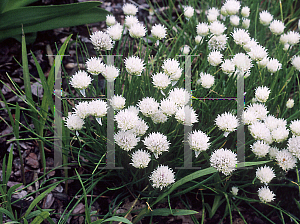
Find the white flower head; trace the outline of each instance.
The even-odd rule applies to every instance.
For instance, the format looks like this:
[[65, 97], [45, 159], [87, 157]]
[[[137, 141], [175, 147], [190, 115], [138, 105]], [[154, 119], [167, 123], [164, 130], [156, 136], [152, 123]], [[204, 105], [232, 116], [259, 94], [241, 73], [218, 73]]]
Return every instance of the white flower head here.
[[211, 23], [215, 21], [217, 21], [218, 17], [220, 14], [219, 10], [217, 8], [214, 7], [210, 8], [207, 12], [207, 20]]
[[139, 140], [136, 136], [132, 131], [125, 131], [119, 130], [117, 134], [114, 135], [114, 139], [117, 145], [121, 148], [126, 151], [130, 151], [132, 149], [138, 144]]
[[181, 49], [182, 54], [186, 55], [189, 54], [190, 50], [190, 47], [188, 45], [184, 45]]
[[102, 63], [102, 59], [100, 58], [93, 57], [89, 59], [86, 62], [87, 70], [90, 74], [94, 75], [98, 75], [104, 72], [105, 70], [105, 65], [106, 64]]
[[191, 97], [191, 94], [186, 90], [182, 88], [174, 88], [169, 92], [169, 96], [168, 97], [171, 101], [175, 102], [175, 104], [179, 107], [186, 105], [189, 101]]
[[238, 125], [238, 120], [236, 116], [230, 113], [226, 112], [220, 115], [219, 113], [217, 117], [215, 120], [215, 122], [219, 129], [225, 132], [224, 135], [226, 138], [227, 136], [225, 135], [227, 135], [231, 132], [235, 131]]
[[194, 123], [198, 122], [197, 114], [196, 113], [193, 108], [192, 108], [189, 106], [184, 106], [186, 107], [181, 107], [176, 111], [175, 116], [176, 120], [181, 123], [188, 126], [192, 126]]
[[290, 128], [290, 129], [294, 135], [300, 136], [300, 120], [296, 119], [298, 120], [295, 120], [291, 121]]
[[248, 53], [248, 54], [251, 58], [251, 59], [256, 61], [260, 61], [268, 56], [267, 50], [262, 46], [257, 44], [258, 45], [253, 46]]
[[289, 152], [293, 154], [295, 156], [300, 160], [300, 136], [294, 136], [290, 138], [289, 137], [288, 144], [288, 148]]
[[275, 198], [275, 194], [270, 190], [268, 186], [264, 186], [260, 188], [259, 188], [258, 192], [258, 196], [261, 202], [266, 203], [273, 201]]
[[272, 15], [268, 12], [266, 10], [261, 12], [260, 11], [259, 17], [260, 23], [265, 26], [268, 26], [271, 22], [273, 19], [273, 15]]
[[129, 163], [134, 167], [140, 169], [146, 168], [151, 160], [151, 157], [149, 153], [143, 150], [138, 150], [134, 152], [133, 152], [131, 156], [132, 163]]
[[286, 124], [287, 124], [286, 120], [277, 118], [272, 115], [268, 115], [264, 120], [264, 122], [269, 130], [272, 131], [279, 127], [281, 127], [286, 128]]
[[164, 187], [166, 187], [175, 182], [175, 176], [173, 170], [167, 166], [159, 165], [152, 173], [149, 178], [152, 182], [152, 186], [155, 188], [160, 188], [161, 191]]
[[244, 124], [249, 125], [255, 123], [257, 121], [258, 121], [256, 113], [250, 110], [245, 110], [242, 115], [242, 119], [244, 123]]
[[240, 2], [235, 0], [226, 0], [226, 1], [223, 6], [225, 7], [226, 11], [228, 14], [229, 15], [233, 15], [238, 14], [240, 7]]
[[209, 147], [210, 145], [209, 140], [210, 138], [203, 132], [199, 130], [194, 130], [193, 132], [189, 133], [188, 140], [189, 145], [191, 149], [195, 151], [195, 155], [197, 158], [202, 151], [206, 151]]
[[124, 110], [119, 111], [115, 116], [114, 120], [117, 122], [118, 128], [124, 131], [130, 130], [136, 127], [137, 124], [139, 119], [138, 115], [136, 113], [129, 110], [124, 109]]
[[78, 130], [82, 129], [82, 128], [84, 124], [84, 120], [79, 117], [78, 115], [74, 114], [70, 114], [66, 119], [66, 125], [68, 129], [73, 130]]
[[140, 38], [145, 36], [146, 32], [145, 26], [144, 25], [140, 23], [135, 23], [137, 24], [133, 24], [129, 29], [129, 33], [132, 38]]
[[291, 64], [292, 64], [294, 68], [300, 72], [300, 56], [295, 56], [297, 55], [293, 56], [292, 61], [291, 59]]
[[107, 26], [111, 26], [115, 24], [116, 22], [116, 20], [114, 16], [110, 14], [109, 13], [106, 17], [106, 22]]
[[237, 196], [239, 190], [238, 187], [234, 186], [233, 186], [230, 192], [235, 196]]
[[196, 82], [200, 84], [201, 84], [203, 88], [209, 88], [213, 86], [214, 84], [214, 76], [210, 75], [211, 74], [201, 72], [200, 75], [200, 79]]
[[220, 35], [216, 36], [217, 35], [211, 35], [211, 37], [209, 41], [208, 42], [208, 46], [210, 50], [222, 50], [226, 49], [227, 41], [227, 37], [224, 33], [224, 35]]
[[92, 43], [95, 49], [99, 51], [104, 50], [110, 50], [114, 47], [113, 46], [112, 40], [108, 34], [101, 31], [95, 31], [90, 37]]
[[118, 95], [114, 95], [111, 99], [109, 99], [111, 107], [112, 106], [114, 110], [120, 110], [124, 108], [125, 106], [125, 101], [127, 100], [123, 97]]
[[260, 61], [257, 61], [257, 64], [259, 68], [265, 68], [267, 65], [269, 61], [268, 57], [266, 57]]
[[279, 151], [280, 150], [276, 147], [270, 147], [269, 150], [269, 155], [270, 159], [275, 159], [277, 154]]
[[144, 68], [144, 64], [142, 60], [139, 57], [135, 56], [131, 56], [125, 59], [125, 64], [126, 70], [129, 74], [134, 75], [140, 76]]
[[234, 63], [230, 60], [229, 59], [225, 59], [221, 65], [221, 67], [222, 71], [226, 74], [231, 74], [235, 71], [235, 67]]
[[127, 28], [129, 28], [133, 25], [139, 23], [139, 22], [137, 18], [137, 17], [131, 15], [129, 16], [125, 16], [125, 21], [124, 23]]
[[161, 73], [154, 74], [152, 77], [153, 82], [152, 82], [155, 88], [162, 89], [169, 87], [167, 86], [171, 84], [171, 80], [165, 73], [159, 72]]
[[280, 151], [276, 154], [276, 160], [279, 166], [285, 171], [292, 169], [296, 166], [297, 160], [287, 149], [284, 149]]
[[107, 31], [106, 31], [111, 38], [112, 40], [116, 41], [121, 39], [122, 35], [123, 28], [121, 24], [119, 23], [116, 24], [112, 26], [108, 27]]
[[202, 42], [203, 38], [202, 36], [198, 35], [195, 37], [195, 42], [196, 44], [200, 44]]
[[125, 3], [127, 4], [124, 4], [122, 8], [125, 15], [136, 15], [137, 11], [138, 13], [138, 8], [134, 5], [129, 3]]
[[151, 33], [153, 37], [159, 40], [160, 40], [166, 37], [166, 28], [163, 26], [165, 25], [157, 24], [153, 26], [151, 30]]
[[190, 18], [194, 15], [194, 8], [190, 6], [184, 6], [184, 13], [185, 17]]
[[266, 67], [267, 67], [267, 70], [271, 73], [275, 73], [275, 72], [280, 70], [282, 68], [282, 64], [276, 59], [269, 59], [269, 60]]
[[175, 80], [171, 77], [173, 77], [177, 76], [178, 71], [180, 72], [180, 76], [181, 76], [182, 68], [181, 70], [179, 62], [175, 59], [169, 59], [171, 58], [167, 59], [163, 62], [162, 68], [164, 71], [164, 73], [168, 75], [171, 79], [171, 80]]
[[257, 141], [250, 146], [250, 147], [253, 153], [259, 158], [266, 156], [268, 154], [270, 146], [263, 141]]
[[272, 139], [276, 142], [279, 143], [284, 141], [288, 138], [289, 132], [289, 130], [284, 127], [279, 127], [275, 129], [271, 132]]
[[[226, 29], [225, 25], [218, 21], [215, 21], [213, 22], [208, 26], [211, 33], [215, 35], [219, 35], [223, 34], [223, 33]], [[200, 35], [199, 32], [198, 34]]]
[[243, 49], [248, 52], [251, 51], [251, 48], [256, 46], [257, 45], [258, 45], [257, 41], [253, 38], [250, 38], [250, 42], [249, 40], [244, 46], [243, 44]]
[[177, 111], [177, 107], [176, 103], [168, 98], [164, 99], [162, 99], [160, 103], [160, 109], [162, 112], [168, 116], [172, 116]]
[[240, 21], [240, 20], [239, 16], [235, 15], [231, 15], [230, 18], [230, 24], [233, 26], [237, 27], [239, 25]]
[[242, 27], [245, 29], [249, 29], [250, 23], [250, 19], [246, 18], [243, 18], [242, 21]]
[[235, 43], [241, 46], [242, 46], [248, 43], [251, 39], [249, 34], [247, 30], [241, 29], [234, 29], [234, 32], [231, 34], [233, 38]]
[[91, 114], [90, 111], [91, 113], [89, 106], [89, 102], [87, 101], [82, 101], [80, 102], [75, 106], [74, 111], [75, 109], [75, 114], [82, 119], [84, 119], [90, 115]]
[[284, 29], [285, 27], [283, 22], [278, 20], [273, 20], [270, 24], [269, 29], [270, 27], [271, 32], [276, 35], [279, 35], [283, 33], [284, 31]]
[[269, 96], [270, 92], [271, 92], [269, 88], [265, 86], [260, 86], [256, 88], [255, 93], [255, 97], [257, 100], [258, 101], [263, 103], [266, 102]]
[[166, 115], [161, 111], [156, 112], [158, 113], [153, 114], [150, 116], [153, 122], [153, 123], [158, 124], [158, 123], [162, 123], [166, 122], [168, 118], [167, 115]]
[[266, 166], [257, 168], [256, 173], [256, 178], [257, 178], [262, 182], [260, 183], [266, 184], [270, 183], [270, 182], [275, 176], [274, 170], [268, 166], [264, 165]]
[[157, 159], [159, 155], [161, 155], [164, 151], [168, 151], [170, 143], [167, 139], [167, 136], [157, 132], [152, 132], [154, 133], [150, 133], [143, 141], [143, 142], [147, 149], [153, 153], [154, 153], [155, 158]]
[[71, 77], [70, 82], [71, 86], [78, 89], [85, 89], [91, 84], [92, 78], [84, 71], [80, 71], [82, 70], [78, 71]]
[[223, 55], [219, 52], [221, 51], [211, 51], [209, 54], [207, 59], [210, 64], [210, 65], [215, 66], [217, 66], [222, 63], [222, 59]]
[[106, 65], [105, 70], [102, 74], [108, 82], [113, 82], [119, 75], [120, 70], [113, 65]]
[[266, 124], [260, 122], [256, 122], [248, 126], [250, 133], [254, 139], [258, 140], [262, 140], [269, 144], [271, 144], [273, 142], [270, 130], [267, 128]]
[[292, 31], [290, 31], [286, 34], [287, 38], [287, 43], [293, 46], [294, 45], [298, 44], [300, 39], [300, 34], [298, 32]]
[[242, 72], [247, 72], [252, 67], [252, 63], [250, 57], [243, 53], [237, 53], [232, 59], [232, 61], [238, 70]]
[[138, 106], [140, 110], [144, 116], [149, 117], [154, 114], [158, 112], [159, 110], [159, 104], [154, 98], [150, 97], [146, 97], [139, 101]]
[[139, 119], [136, 124], [136, 126], [132, 129], [131, 130], [135, 135], [139, 136], [143, 136], [145, 134], [149, 127], [144, 120], [140, 119]]
[[247, 110], [254, 112], [256, 115], [257, 119], [261, 120], [265, 119], [268, 113], [268, 111], [265, 105], [263, 104], [258, 103], [255, 103], [251, 104], [251, 105], [247, 107]]
[[237, 159], [237, 155], [230, 150], [221, 148], [222, 149], [215, 150], [212, 154], [210, 158], [210, 162], [211, 166], [215, 168], [220, 172], [227, 176], [231, 174], [235, 169], [236, 171]]
[[88, 103], [88, 106], [89, 114], [93, 115], [91, 116], [99, 117], [99, 118], [104, 116], [108, 113], [107, 112], [108, 107], [107, 102], [104, 101], [99, 99], [100, 100], [93, 100]]
[[248, 18], [250, 14], [250, 8], [247, 6], [243, 6], [245, 7], [242, 7], [241, 11], [241, 15], [244, 17]]
[[207, 23], [203, 22], [201, 23], [200, 23], [196, 26], [197, 32], [198, 35], [202, 37], [206, 37], [204, 36], [208, 35], [209, 31], [209, 28]]

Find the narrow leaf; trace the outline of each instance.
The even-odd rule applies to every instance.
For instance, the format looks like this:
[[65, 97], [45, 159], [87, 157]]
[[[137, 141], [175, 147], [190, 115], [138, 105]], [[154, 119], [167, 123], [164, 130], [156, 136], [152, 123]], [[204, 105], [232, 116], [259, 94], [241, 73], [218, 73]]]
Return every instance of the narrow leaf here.
[[31, 223], [32, 224], [38, 224], [42, 223], [45, 219], [48, 219], [46, 218], [50, 215], [49, 212], [43, 211], [45, 212], [41, 212]]
[[115, 221], [121, 222], [129, 224], [132, 224], [132, 222], [127, 219], [123, 217], [116, 216], [112, 216], [114, 217], [111, 217], [102, 221], [102, 222]]
[[190, 215], [196, 214], [198, 213], [197, 211], [181, 209], [172, 209], [172, 214], [169, 208], [158, 208], [160, 209], [155, 209], [151, 211], [151, 212], [146, 215], [149, 216], [167, 216], [171, 215], [175, 216]]
[[15, 220], [14, 215], [12, 213], [5, 209], [0, 207], [0, 213], [3, 213], [8, 216], [11, 220]]

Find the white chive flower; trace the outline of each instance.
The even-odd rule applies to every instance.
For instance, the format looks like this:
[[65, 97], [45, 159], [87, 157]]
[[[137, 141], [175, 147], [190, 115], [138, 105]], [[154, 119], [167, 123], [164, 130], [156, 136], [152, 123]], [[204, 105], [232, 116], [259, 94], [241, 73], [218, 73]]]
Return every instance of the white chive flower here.
[[190, 47], [188, 45], [184, 45], [181, 49], [182, 54], [186, 55], [189, 54], [190, 50]]
[[267, 67], [267, 70], [271, 73], [275, 73], [275, 72], [280, 70], [282, 68], [282, 64], [276, 59], [269, 59], [269, 60], [266, 67]]
[[271, 134], [272, 138], [275, 142], [280, 143], [284, 141], [288, 138], [289, 132], [289, 130], [284, 127], [279, 127], [275, 129], [271, 132]]
[[225, 7], [226, 11], [228, 14], [229, 15], [233, 15], [238, 14], [240, 7], [240, 2], [236, 0], [226, 0], [226, 1], [223, 6]]
[[247, 30], [241, 29], [234, 29], [233, 33], [231, 34], [233, 38], [235, 43], [241, 46], [242, 46], [248, 43], [251, 39], [249, 34]]
[[[207, 18], [208, 22], [211, 23], [215, 21], [217, 21], [219, 14], [219, 10], [215, 9], [217, 8], [213, 8], [209, 10], [208, 9]], [[214, 10], [218, 11], [217, 12], [216, 14]], [[213, 11], [209, 11], [211, 10], [213, 9]]]
[[138, 13], [138, 8], [134, 5], [129, 3], [125, 3], [127, 4], [124, 4], [122, 8], [125, 15], [136, 15], [137, 11]]
[[152, 119], [153, 123], [158, 124], [158, 123], [162, 123], [166, 122], [168, 118], [167, 115], [166, 115], [161, 111], [160, 111], [156, 113], [151, 115], [150, 118]]
[[135, 56], [131, 56], [125, 59], [125, 67], [127, 72], [131, 75], [135, 75], [140, 76], [144, 68], [144, 64], [143, 62], [139, 57]]
[[251, 59], [256, 61], [260, 61], [268, 56], [267, 50], [262, 46], [257, 44], [256, 46], [251, 47], [250, 52], [249, 50], [248, 54], [251, 58]]
[[248, 126], [250, 133], [254, 139], [258, 140], [262, 140], [269, 144], [271, 144], [273, 142], [270, 130], [267, 128], [266, 124], [260, 122], [256, 122]]
[[250, 8], [248, 6], [244, 6], [243, 8], [242, 6], [241, 13], [242, 17], [247, 17], [245, 18], [249, 17], [250, 13]]
[[227, 137], [227, 135], [231, 132], [235, 131], [238, 125], [238, 120], [236, 116], [230, 113], [226, 112], [220, 115], [219, 113], [216, 119], [215, 118], [215, 123], [218, 127], [220, 130], [224, 131], [224, 136]]
[[88, 110], [91, 112], [89, 112], [91, 115], [99, 118], [104, 116], [108, 113], [107, 112], [108, 107], [107, 102], [106, 102], [102, 100], [93, 100], [88, 103]]
[[242, 20], [242, 27], [245, 29], [249, 29], [250, 25], [250, 19], [244, 18]]
[[239, 16], [235, 15], [231, 15], [230, 18], [230, 24], [233, 26], [237, 27], [239, 25], [240, 21]]
[[289, 127], [291, 131], [294, 135], [300, 136], [300, 120], [296, 119], [298, 120], [295, 120], [291, 121], [291, 123]]
[[198, 35], [195, 37], [195, 42], [196, 44], [200, 44], [202, 42], [203, 38], [202, 36]]
[[129, 28], [133, 25], [139, 23], [139, 22], [137, 18], [137, 17], [131, 15], [129, 16], [125, 16], [125, 21], [124, 23], [127, 28]]
[[258, 192], [258, 196], [261, 202], [266, 203], [272, 202], [275, 198], [275, 194], [270, 190], [268, 186], [264, 186], [260, 188], [259, 188]]
[[247, 110], [254, 112], [256, 115], [257, 119], [262, 120], [266, 118], [268, 113], [268, 111], [265, 105], [260, 103], [254, 103], [252, 104], [247, 107]]
[[261, 69], [266, 67], [269, 61], [268, 57], [266, 57], [260, 61], [257, 61], [257, 64], [260, 69], [261, 67]]
[[257, 141], [250, 146], [250, 147], [253, 153], [259, 158], [264, 157], [268, 154], [270, 146], [266, 143], [263, 141]]
[[223, 6], [225, 5], [223, 5], [220, 10], [221, 15], [225, 17], [225, 19], [227, 15], [228, 17], [228, 14], [225, 7]]
[[184, 15], [185, 17], [190, 18], [194, 15], [194, 8], [190, 6], [186, 6], [182, 7], [184, 8]]
[[196, 113], [193, 108], [192, 108], [189, 106], [184, 106], [186, 107], [181, 107], [176, 111], [175, 116], [176, 120], [181, 123], [188, 126], [192, 126], [194, 123], [198, 122], [197, 114]]
[[191, 149], [195, 151], [195, 157], [197, 158], [202, 151], [206, 151], [209, 147], [210, 146], [209, 139], [210, 139], [205, 133], [200, 130], [194, 130], [193, 132], [189, 133], [188, 138], [188, 142]]
[[140, 111], [141, 111], [144, 116], [149, 117], [154, 114], [158, 112], [159, 110], [159, 104], [154, 98], [150, 97], [145, 97], [147, 98], [144, 98], [138, 102], [138, 106]]
[[121, 39], [122, 35], [123, 28], [121, 24], [119, 23], [116, 24], [112, 26], [108, 27], [107, 31], [106, 31], [111, 38], [112, 40], [117, 41]]
[[161, 89], [165, 89], [166, 88], [171, 84], [171, 80], [168, 75], [167, 75], [164, 73], [161, 72], [153, 75], [152, 76], [152, 80], [153, 80], [152, 82], [155, 88]]
[[108, 34], [101, 31], [95, 31], [90, 37], [92, 43], [95, 49], [99, 51], [104, 50], [111, 50], [113, 47], [112, 39], [111, 38]]
[[232, 187], [230, 192], [235, 196], [237, 196], [239, 190], [238, 187], [234, 186]]
[[153, 37], [159, 40], [160, 40], [166, 37], [166, 28], [163, 26], [165, 25], [157, 24], [153, 26], [152, 25], [151, 33]]
[[66, 119], [66, 125], [68, 129], [73, 130], [78, 130], [82, 129], [82, 128], [84, 124], [84, 120], [79, 117], [78, 115], [74, 114], [70, 114]]
[[279, 166], [285, 171], [287, 171], [294, 168], [296, 166], [297, 160], [287, 149], [284, 149], [280, 151], [276, 154], [276, 160]]
[[105, 70], [105, 65], [106, 64], [102, 63], [102, 59], [100, 58], [93, 57], [89, 59], [86, 62], [87, 71], [91, 74], [93, 75], [97, 75], [102, 74]]
[[80, 89], [85, 89], [91, 84], [92, 80], [92, 79], [85, 71], [79, 70], [81, 71], [77, 71], [70, 79], [70, 83], [72, 87], [76, 88], [82, 90]]
[[139, 113], [139, 108], [136, 106], [130, 105], [132, 106], [130, 106], [125, 110], [127, 110], [136, 114], [137, 116]]
[[217, 35], [211, 35], [211, 37], [209, 41], [208, 42], [208, 46], [210, 50], [220, 50], [218, 51], [226, 49], [227, 41], [227, 37], [224, 33], [224, 35], [220, 35], [216, 36]]
[[230, 150], [221, 148], [222, 149], [218, 149], [213, 152], [210, 158], [210, 162], [211, 166], [215, 168], [220, 172], [227, 176], [231, 174], [234, 170], [236, 170], [237, 161], [237, 157], [236, 153], [235, 153]]
[[251, 48], [256, 46], [257, 45], [258, 45], [257, 41], [255, 39], [251, 38], [250, 37], [250, 41], [249, 41], [244, 45], [242, 46], [244, 50], [248, 52], [251, 51]]
[[88, 101], [82, 101], [80, 102], [75, 106], [74, 111], [75, 109], [75, 114], [82, 119], [84, 119], [90, 115], [89, 103]]
[[120, 70], [114, 66], [112, 65], [106, 65], [105, 70], [102, 74], [108, 82], [113, 82], [119, 75]]
[[266, 184], [270, 183], [271, 180], [276, 176], [273, 169], [268, 166], [264, 165], [266, 166], [257, 168], [256, 173], [256, 178], [260, 180], [261, 183]]
[[232, 61], [236, 67], [240, 72], [247, 72], [252, 66], [252, 62], [250, 58], [246, 54], [242, 53], [237, 53], [232, 59]]
[[260, 23], [265, 26], [268, 26], [271, 22], [273, 19], [273, 15], [272, 15], [268, 12], [266, 10], [261, 12], [260, 11], [259, 17]]
[[279, 127], [281, 127], [285, 128], [287, 123], [286, 120], [277, 118], [272, 115], [268, 115], [264, 120], [264, 122], [270, 131], [272, 131]]
[[139, 119], [136, 124], [136, 126], [132, 129], [131, 130], [135, 135], [139, 136], [143, 136], [145, 134], [149, 127], [144, 120], [140, 119]]
[[284, 31], [284, 29], [285, 27], [283, 22], [278, 20], [273, 20], [270, 24], [269, 29], [270, 27], [271, 32], [276, 35], [279, 35], [283, 33]]
[[111, 26], [115, 24], [116, 22], [116, 20], [114, 16], [110, 14], [109, 13], [106, 17], [106, 22], [107, 26]]
[[162, 99], [160, 103], [160, 109], [162, 112], [168, 116], [172, 116], [177, 111], [177, 107], [176, 103], [168, 98], [164, 99]]
[[175, 104], [179, 107], [186, 105], [190, 100], [191, 96], [191, 95], [186, 89], [182, 88], [174, 88], [169, 92], [169, 96], [168, 97], [171, 101], [175, 102]]
[[166, 59], [163, 63], [162, 68], [165, 74], [167, 74], [173, 81], [173, 78], [171, 78], [177, 76], [178, 71], [179, 71], [181, 76], [182, 69], [178, 66], [180, 66], [179, 62], [175, 59]]
[[234, 63], [230, 60], [229, 59], [225, 59], [221, 65], [221, 67], [222, 71], [226, 74], [231, 74], [235, 71], [235, 67]]
[[137, 125], [139, 118], [136, 113], [133, 112], [125, 109], [120, 111], [115, 115], [114, 119], [117, 123], [118, 128], [124, 131], [130, 130], [134, 128]]
[[265, 86], [260, 86], [256, 88], [255, 93], [255, 97], [257, 100], [258, 101], [264, 103], [266, 102], [269, 96], [270, 92], [271, 92], [269, 88]]
[[293, 56], [292, 61], [291, 59], [291, 64], [292, 64], [294, 68], [300, 72], [300, 56], [295, 56], [297, 55]]
[[[226, 29], [225, 25], [218, 21], [215, 21], [213, 22], [208, 26], [211, 33], [215, 35], [219, 35], [223, 34], [223, 33]], [[198, 34], [200, 35], [199, 32]]]
[[286, 103], [286, 107], [290, 109], [291, 108], [293, 108], [294, 104], [294, 100], [292, 99], [288, 99], [288, 101]]
[[249, 125], [255, 123], [257, 121], [258, 121], [256, 114], [253, 111], [245, 110], [242, 115], [242, 119], [244, 123], [244, 124]]
[[114, 139], [116, 144], [121, 148], [126, 151], [130, 151], [132, 149], [138, 144], [139, 140], [133, 132], [129, 131], [123, 131], [121, 130], [114, 134]]
[[280, 37], [280, 38], [279, 42], [284, 45], [288, 43], [288, 35], [286, 34], [282, 34]]
[[300, 160], [300, 136], [294, 136], [290, 138], [289, 137], [288, 144], [288, 149], [290, 153], [291, 153]]
[[207, 59], [210, 64], [210, 65], [215, 66], [217, 66], [222, 63], [222, 59], [223, 55], [218, 51], [211, 51], [209, 54]]
[[293, 31], [289, 31], [286, 35], [287, 35], [287, 43], [293, 46], [294, 45], [298, 44], [300, 39], [300, 34], [297, 32]]
[[144, 25], [140, 23], [135, 23], [137, 24], [133, 24], [129, 29], [129, 33], [132, 38], [140, 38], [145, 36], [146, 32], [145, 26]]
[[206, 37], [204, 36], [208, 35], [209, 31], [209, 28], [207, 23], [203, 22], [201, 23], [200, 23], [196, 26], [197, 32], [198, 35], [202, 37]]
[[120, 110], [124, 108], [125, 106], [125, 101], [127, 100], [123, 97], [118, 95], [114, 95], [111, 99], [109, 99], [111, 107], [112, 106], [114, 110]]
[[201, 72], [200, 74], [200, 78], [197, 82], [199, 85], [200, 83], [202, 87], [205, 88], [209, 88], [213, 86], [214, 84], [214, 76], [210, 75], [211, 74]]
[[151, 157], [149, 153], [143, 150], [138, 150], [134, 152], [133, 152], [131, 156], [131, 159], [132, 163], [129, 163], [134, 167], [140, 169], [146, 168], [151, 160]]
[[167, 139], [167, 136], [166, 136], [158, 132], [154, 133], [155, 132], [151, 133], [143, 140], [143, 142], [147, 149], [153, 153], [156, 159], [157, 159], [159, 155], [161, 155], [164, 151], [168, 151], [170, 143]]
[[160, 165], [152, 172], [149, 178], [152, 182], [153, 189], [154, 188], [158, 188], [161, 190], [165, 187], [169, 186], [170, 185], [175, 182], [175, 175], [172, 169], [167, 166]]
[[277, 154], [279, 151], [280, 150], [276, 147], [270, 147], [269, 150], [268, 154], [269, 154], [270, 159], [275, 159]]

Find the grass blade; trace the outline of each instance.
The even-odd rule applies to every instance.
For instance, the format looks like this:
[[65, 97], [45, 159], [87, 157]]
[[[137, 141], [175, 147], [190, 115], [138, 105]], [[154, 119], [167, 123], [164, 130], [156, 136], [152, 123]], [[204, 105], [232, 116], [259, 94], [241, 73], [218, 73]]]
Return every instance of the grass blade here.
[[50, 212], [45, 211], [43, 212], [42, 212], [30, 223], [33, 224], [38, 224], [42, 223], [46, 218], [47, 220], [47, 216], [48, 218], [50, 214], [48, 213]]

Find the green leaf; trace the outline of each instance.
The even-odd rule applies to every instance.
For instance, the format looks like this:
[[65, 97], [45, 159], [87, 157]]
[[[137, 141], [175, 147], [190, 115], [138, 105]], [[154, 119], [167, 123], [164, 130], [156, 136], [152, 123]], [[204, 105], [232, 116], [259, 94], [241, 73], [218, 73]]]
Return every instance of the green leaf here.
[[58, 184], [57, 182], [56, 184], [48, 189], [42, 193], [32, 201], [32, 202], [28, 208], [24, 216], [26, 219], [27, 217], [31, 211], [45, 196], [55, 188]]
[[41, 210], [37, 210], [32, 212], [26, 217], [28, 220], [32, 218], [37, 217], [39, 215], [43, 212], [50, 212], [54, 210], [52, 209], [42, 209], [38, 208], [38, 206], [36, 207]]
[[8, 202], [10, 202], [10, 199], [15, 190], [21, 186], [22, 186], [22, 183], [18, 183], [20, 184], [17, 184], [11, 187], [10, 188], [8, 191], [7, 195], [8, 197]]
[[3, 179], [5, 184], [8, 182], [11, 174], [12, 169], [13, 153], [13, 145], [12, 143], [10, 150], [8, 159], [7, 163], [6, 174], [5, 179]]
[[182, 209], [172, 209], [172, 214], [169, 208], [158, 208], [160, 209], [155, 209], [153, 210], [145, 216], [167, 216], [171, 215], [175, 216], [190, 215], [196, 214], [198, 213], [197, 211]]
[[9, 1], [5, 0], [3, 1], [7, 1], [7, 3], [3, 11], [0, 12], [4, 12], [15, 9], [28, 5], [35, 2], [40, 1], [38, 0], [7, 0]]
[[132, 222], [127, 219], [123, 217], [116, 216], [112, 216], [114, 217], [111, 217], [102, 221], [102, 222], [115, 221], [121, 222], [129, 224], [132, 224]]
[[8, 1], [9, 0], [3, 0], [1, 1], [0, 2], [0, 13], [2, 13], [7, 5]]
[[14, 215], [12, 213], [5, 209], [0, 207], [0, 213], [3, 213], [8, 216], [11, 220], [15, 220]]
[[50, 215], [49, 212], [45, 211], [43, 212], [42, 212], [30, 223], [33, 224], [40, 224], [40, 223], [44, 221], [42, 220], [48, 219], [46, 218]]

